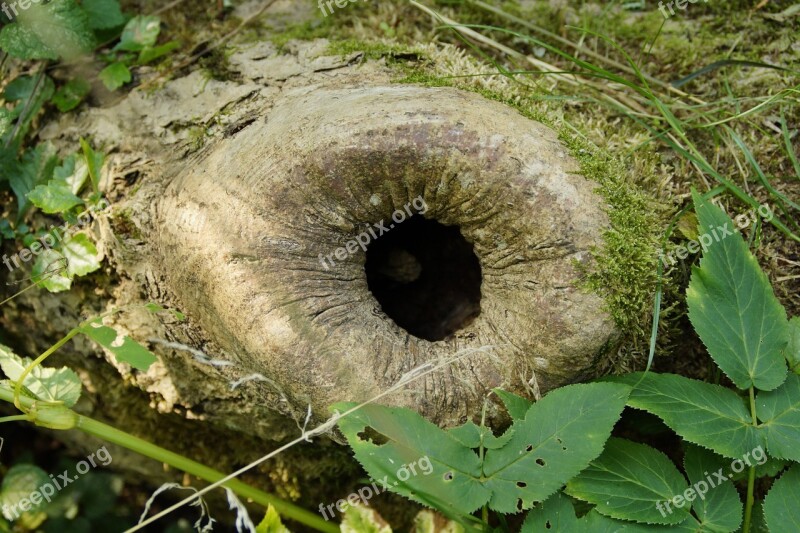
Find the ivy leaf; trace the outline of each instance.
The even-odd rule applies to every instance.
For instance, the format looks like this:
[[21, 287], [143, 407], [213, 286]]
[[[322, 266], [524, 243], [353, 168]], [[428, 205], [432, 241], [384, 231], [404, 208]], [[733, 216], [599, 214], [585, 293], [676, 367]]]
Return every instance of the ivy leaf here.
[[136, 16], [127, 23], [120, 38], [120, 42], [114, 49], [119, 50], [137, 52], [142, 50], [147, 47], [152, 47], [156, 43], [160, 30], [160, 18], [156, 16]]
[[141, 371], [146, 371], [157, 360], [156, 356], [128, 336], [120, 335], [112, 328], [103, 325], [100, 318], [82, 324], [79, 328], [80, 332], [111, 352], [118, 362], [130, 364], [134, 368]]
[[[11, 520], [16, 520], [20, 517], [14, 515], [11, 509], [20, 509], [19, 504], [25, 498], [30, 505], [30, 496], [43, 485], [51, 482], [47, 473], [35, 465], [25, 464], [16, 464], [10, 468], [3, 479], [0, 491], [0, 507], [6, 519]], [[40, 498], [40, 503], [32, 505], [27, 512], [32, 513], [38, 510], [44, 503]]]
[[292, 533], [282, 523], [281, 519], [276, 509], [270, 504], [268, 507], [264, 518], [256, 528], [256, 533]]
[[48, 249], [41, 252], [37, 258], [32, 269], [32, 280], [39, 286], [53, 293], [62, 292], [71, 289], [72, 278], [66, 275], [68, 261], [61, 253], [55, 250]]
[[650, 372], [642, 377], [642, 373], [635, 373], [620, 377], [608, 378], [609, 381], [625, 383], [632, 386], [638, 384], [632, 391], [628, 403], [632, 407], [644, 410], [661, 418], [666, 425], [686, 440], [712, 450], [726, 457], [733, 459], [741, 457], [763, 443], [763, 435], [756, 430], [751, 415], [742, 398], [730, 389], [671, 374], [658, 374]]
[[790, 329], [789, 336], [789, 340], [784, 354], [786, 359], [789, 364], [790, 370], [796, 374], [800, 374], [800, 317], [793, 317], [789, 322]]
[[32, 5], [29, 9], [20, 11], [16, 21], [0, 29], [0, 47], [10, 55], [24, 60], [39, 59], [58, 59], [63, 56], [68, 59], [73, 59], [91, 50], [95, 44], [94, 36], [89, 28], [87, 15], [74, 0], [55, 0], [46, 4]]
[[502, 401], [509, 415], [514, 420], [520, 420], [524, 418], [532, 403], [528, 400], [515, 394], [505, 391], [499, 388], [495, 388], [493, 391]]
[[52, 101], [61, 112], [67, 112], [77, 107], [89, 93], [91, 89], [90, 85], [87, 81], [77, 78], [69, 81], [57, 90], [53, 96]]
[[800, 465], [795, 464], [784, 473], [772, 486], [764, 501], [763, 510], [767, 525], [770, 532], [779, 532], [800, 531], [800, 515], [797, 511], [797, 506], [800, 499]]
[[697, 192], [692, 192], [700, 224], [700, 240], [709, 242], [698, 267], [694, 266], [687, 294], [687, 300], [690, 320], [715, 362], [739, 389], [745, 390], [752, 387], [762, 390], [774, 390], [785, 380], [787, 371], [783, 353], [789, 339], [789, 329], [785, 310], [775, 296], [768, 280], [730, 218], [719, 208], [703, 199]]
[[[743, 506], [732, 480], [727, 479], [722, 483], [718, 483], [712, 473], [721, 468], [728, 468], [730, 463], [709, 451], [696, 446], [688, 446], [684, 456], [684, 469], [691, 483], [691, 491], [695, 494], [692, 506], [703, 527], [703, 531], [726, 533], [736, 531], [742, 522]], [[714, 485], [708, 482], [711, 477]]]
[[47, 182], [52, 178], [54, 169], [58, 161], [55, 149], [50, 143], [43, 143], [25, 152], [20, 161], [14, 163], [9, 180], [10, 185], [17, 198], [18, 208], [18, 218], [21, 218], [31, 205], [27, 195], [39, 185]]
[[27, 194], [27, 199], [45, 213], [50, 214], [62, 213], [76, 206], [83, 204], [83, 200], [72, 193], [70, 186], [65, 182], [56, 180], [52, 180], [46, 185], [39, 185]]
[[794, 461], [800, 461], [800, 448], [797, 444], [800, 440], [800, 376], [791, 373], [785, 383], [779, 388], [773, 391], [760, 392], [756, 399], [757, 414], [761, 423], [760, 430], [766, 434], [766, 441], [769, 454], [779, 459], [788, 459]]
[[111, 64], [102, 70], [98, 75], [98, 76], [108, 90], [113, 92], [132, 80], [132, 76], [130, 71], [124, 63], [119, 61]]
[[[394, 492], [450, 515], [468, 515], [486, 503], [490, 496], [490, 490], [480, 484], [481, 471], [479, 456], [445, 432], [416, 413], [407, 409], [392, 408], [369, 404], [340, 419], [338, 424], [355, 454], [356, 458], [370, 476]], [[426, 456], [432, 467], [427, 474], [412, 476], [405, 480], [399, 479], [398, 472], [402, 465], [417, 462]], [[356, 403], [337, 403], [330, 409], [344, 412], [354, 407]]]
[[491, 490], [490, 508], [502, 513], [512, 513], [531, 508], [535, 502], [544, 500], [555, 492], [599, 455], [624, 407], [630, 391], [630, 387], [609, 383], [591, 383], [566, 386], [552, 391], [530, 407], [524, 419], [513, 425], [514, 433], [507, 445], [497, 450], [487, 450], [483, 470], [486, 488]]
[[125, 23], [125, 17], [122, 12], [118, 0], [82, 0], [82, 7], [87, 14], [89, 27], [98, 30], [116, 28]]
[[[75, 372], [66, 367], [59, 369], [38, 365], [24, 378], [23, 385], [40, 400], [55, 402], [63, 402], [68, 407], [73, 407], [79, 398], [81, 390], [81, 381]], [[13, 381], [17, 381], [33, 360], [27, 358], [22, 358], [16, 355], [7, 347], [0, 345], [0, 367], [8, 378]]]
[[605, 451], [582, 472], [567, 483], [566, 494], [594, 504], [598, 512], [609, 517], [651, 524], [680, 524], [691, 516], [688, 508], [676, 506], [671, 500], [677, 496], [683, 495], [687, 488], [686, 481], [671, 461], [661, 452], [645, 445], [617, 438], [611, 438], [607, 443]]
[[99, 269], [101, 265], [96, 247], [85, 234], [80, 233], [74, 235], [67, 241], [63, 245], [61, 250], [64, 256], [67, 260], [67, 269], [68, 275], [72, 277], [79, 276], [83, 276]]

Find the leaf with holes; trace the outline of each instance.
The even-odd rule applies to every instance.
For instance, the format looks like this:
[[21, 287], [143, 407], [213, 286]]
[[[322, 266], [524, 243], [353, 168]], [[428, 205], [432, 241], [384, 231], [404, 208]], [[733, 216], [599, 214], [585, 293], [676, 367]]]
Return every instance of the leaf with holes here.
[[800, 513], [796, 510], [800, 499], [800, 465], [795, 464], [778, 479], [772, 486], [764, 501], [763, 510], [767, 525], [771, 532], [785, 532], [800, 531]]
[[743, 514], [743, 506], [733, 482], [729, 479], [711, 486], [708, 480], [721, 468], [725, 470], [729, 469], [730, 461], [700, 447], [691, 445], [686, 448], [684, 459], [684, 469], [689, 479], [691, 486], [690, 493], [685, 496], [693, 498], [692, 507], [702, 526], [703, 531], [724, 533], [736, 531], [741, 523]]
[[632, 391], [628, 402], [629, 406], [644, 410], [661, 418], [667, 426], [689, 442], [711, 449], [720, 454], [733, 459], [741, 457], [763, 443], [763, 437], [754, 426], [751, 415], [742, 398], [730, 389], [671, 374], [658, 374], [650, 372], [642, 377], [642, 372], [607, 379], [613, 382], [625, 383], [632, 386], [638, 384]]
[[513, 435], [514, 430], [510, 427], [501, 437], [496, 437], [490, 428], [479, 426], [470, 421], [461, 426], [448, 430], [449, 434], [465, 446], [472, 449], [476, 449], [482, 446], [486, 449], [497, 449], [503, 447]]
[[704, 246], [704, 253], [699, 268], [694, 266], [687, 294], [690, 321], [716, 363], [738, 388], [743, 390], [753, 387], [763, 390], [773, 390], [782, 384], [788, 374], [783, 354], [789, 340], [789, 327], [785, 310], [776, 297], [770, 284], [744, 240], [736, 231], [733, 221], [719, 208], [703, 199], [697, 192], [692, 192], [700, 224], [700, 241]]
[[115, 358], [120, 362], [127, 363], [138, 370], [145, 371], [157, 360], [156, 356], [128, 336], [120, 335], [112, 328], [102, 325], [101, 319], [98, 318], [84, 324], [79, 327], [80, 332], [96, 342], [114, 354]]
[[508, 444], [497, 450], [487, 450], [483, 467], [484, 484], [491, 492], [490, 508], [502, 513], [514, 513], [531, 508], [535, 502], [545, 500], [585, 467], [602, 452], [603, 446], [620, 416], [631, 389], [624, 385], [608, 383], [593, 383], [567, 386], [553, 391], [530, 407], [524, 419], [513, 424], [514, 433]]
[[602, 455], [576, 477], [568, 482], [565, 492], [569, 495], [596, 505], [596, 510], [602, 514], [614, 518], [650, 524], [681, 524], [690, 517], [689, 509], [668, 504], [672, 499], [686, 492], [687, 482], [674, 464], [661, 452], [645, 445], [613, 437], [608, 442]]
[[574, 508], [569, 499], [560, 492], [558, 492], [529, 512], [519, 533], [538, 533], [544, 531], [562, 532], [587, 531], [594, 533], [621, 533], [627, 530], [627, 524], [601, 515], [593, 510], [579, 519], [576, 516]]
[[[413, 500], [437, 509], [450, 516], [465, 516], [484, 505], [490, 499], [490, 490], [480, 483], [481, 469], [479, 456], [450, 435], [416, 413], [407, 409], [391, 408], [370, 404], [340, 419], [338, 425], [346, 437], [358, 461], [377, 484]], [[356, 403], [337, 403], [330, 409], [344, 412], [354, 407]], [[402, 471], [402, 466], [414, 464], [417, 474], [406, 476], [408, 469]]]
[[767, 447], [770, 455], [776, 458], [800, 461], [800, 448], [798, 444], [800, 440], [800, 376], [791, 373], [785, 383], [776, 390], [767, 392], [760, 392], [756, 398], [757, 414], [761, 424], [759, 429], [765, 434]]

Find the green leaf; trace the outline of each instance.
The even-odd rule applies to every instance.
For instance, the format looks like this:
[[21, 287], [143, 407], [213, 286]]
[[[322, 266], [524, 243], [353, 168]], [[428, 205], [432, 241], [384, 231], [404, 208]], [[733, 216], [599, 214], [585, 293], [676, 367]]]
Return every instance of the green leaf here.
[[125, 18], [121, 10], [118, 0], [82, 0], [82, 7], [87, 14], [89, 27], [100, 30], [114, 28], [118, 27], [125, 23]]
[[431, 510], [423, 510], [418, 513], [414, 520], [412, 533], [464, 533], [464, 528], [456, 522], [452, 521], [447, 521]]
[[89, 175], [91, 179], [94, 191], [98, 191], [98, 186], [100, 178], [100, 174], [105, 160], [105, 155], [101, 152], [93, 150], [90, 144], [85, 139], [81, 138], [80, 143], [88, 169]]
[[631, 393], [628, 403], [631, 407], [644, 410], [661, 418], [666, 425], [686, 440], [712, 450], [724, 456], [734, 459], [741, 457], [763, 443], [763, 435], [753, 426], [752, 417], [743, 399], [730, 389], [671, 374], [658, 374], [650, 372], [643, 376], [639, 372], [620, 377], [608, 378], [609, 381], [625, 383], [632, 386], [638, 383]]
[[94, 35], [89, 28], [87, 15], [74, 0], [55, 0], [46, 4], [34, 4], [29, 9], [20, 11], [16, 21], [0, 29], [0, 47], [10, 55], [24, 60], [39, 59], [58, 59], [62, 57], [73, 59], [90, 51], [95, 45]]
[[0, 506], [5, 517], [9, 520], [15, 520], [19, 518], [10, 511], [17, 510], [22, 514], [19, 504], [23, 499], [29, 500], [25, 507], [30, 506], [28, 512], [35, 512], [46, 502], [42, 501], [37, 505], [31, 505], [30, 498], [31, 494], [36, 491], [43, 485], [51, 482], [48, 474], [36, 466], [28, 464], [17, 464], [10, 468], [3, 479], [0, 491]]
[[[8, 132], [10, 133], [13, 123], [13, 117], [12, 112], [4, 107], [0, 107], [0, 139], [4, 138]], [[7, 176], [3, 176], [0, 180], [1, 180]]]
[[566, 386], [553, 391], [531, 406], [524, 419], [513, 425], [514, 433], [509, 442], [499, 450], [486, 451], [483, 473], [486, 480], [484, 484], [491, 492], [490, 508], [502, 513], [512, 513], [531, 508], [534, 502], [545, 500], [585, 467], [602, 452], [603, 446], [620, 416], [630, 392], [630, 387], [609, 383], [592, 383]]
[[[339, 420], [338, 424], [359, 461], [371, 478], [395, 492], [415, 501], [437, 509], [449, 515], [468, 515], [489, 501], [490, 491], [480, 483], [481, 472], [479, 457], [448, 434], [416, 413], [407, 409], [392, 408], [369, 404]], [[425, 458], [430, 462], [431, 467], [426, 474], [412, 476], [405, 480], [399, 480], [398, 472], [401, 466], [418, 462]], [[337, 403], [331, 409], [345, 412], [358, 404], [352, 403]]]
[[501, 437], [494, 436], [491, 429], [487, 427], [480, 427], [470, 421], [463, 425], [455, 428], [449, 429], [448, 433], [466, 447], [474, 449], [479, 448], [482, 444], [485, 449], [498, 449], [505, 445], [509, 440], [514, 432], [513, 428], [508, 429]]
[[80, 233], [74, 235], [67, 241], [63, 245], [61, 250], [68, 263], [67, 269], [68, 275], [72, 277], [79, 276], [83, 276], [99, 269], [101, 265], [96, 247], [85, 234]]
[[729, 217], [720, 209], [692, 191], [700, 225], [700, 241], [709, 243], [698, 268], [694, 266], [687, 294], [687, 300], [690, 320], [715, 362], [737, 387], [744, 390], [753, 387], [763, 390], [774, 390], [785, 380], [787, 372], [783, 352], [789, 340], [788, 323], [785, 310], [775, 296], [767, 278]]
[[[23, 385], [40, 400], [55, 402], [63, 402], [68, 407], [72, 407], [79, 398], [81, 390], [81, 383], [76, 373], [67, 367], [59, 369], [37, 365], [25, 378]], [[16, 355], [7, 347], [0, 345], [0, 367], [8, 378], [13, 381], [17, 381], [33, 360], [27, 358], [22, 358]]]
[[57, 293], [71, 289], [72, 278], [66, 274], [68, 263], [67, 259], [59, 252], [55, 250], [48, 249], [41, 252], [37, 258], [32, 269], [32, 279], [36, 284], [50, 292]]
[[39, 185], [27, 194], [27, 199], [45, 213], [50, 214], [62, 213], [76, 206], [83, 204], [83, 201], [73, 193], [70, 187], [67, 183], [55, 180], [51, 180], [47, 185]]
[[98, 76], [108, 90], [113, 92], [132, 80], [132, 76], [130, 71], [124, 63], [119, 61], [111, 64], [102, 70], [98, 75]]
[[160, 18], [156, 16], [136, 16], [127, 23], [120, 38], [120, 42], [114, 49], [119, 50], [138, 52], [147, 47], [152, 47], [156, 43], [160, 30]]
[[582, 472], [567, 483], [566, 493], [576, 498], [595, 504], [598, 512], [609, 517], [651, 524], [680, 524], [691, 516], [681, 497], [687, 489], [686, 481], [676, 467], [663, 453], [648, 446], [617, 438], [608, 440], [605, 451]]
[[137, 60], [137, 64], [144, 65], [162, 57], [181, 47], [180, 41], [171, 41], [162, 45], [154, 47], [147, 47], [142, 49]]
[[800, 499], [800, 465], [795, 464], [778, 479], [773, 484], [764, 501], [763, 510], [767, 525], [771, 532], [787, 532], [800, 531], [800, 513], [798, 513], [798, 503]]
[[340, 527], [341, 533], [392, 533], [392, 529], [380, 516], [375, 510], [359, 505], [354, 506], [348, 506], [344, 514], [344, 517]]
[[528, 410], [532, 404], [532, 402], [515, 394], [503, 390], [499, 388], [495, 388], [493, 391], [502, 401], [512, 419], [516, 421], [524, 418]]
[[118, 362], [128, 363], [134, 368], [144, 372], [157, 360], [156, 356], [128, 336], [120, 335], [113, 329], [102, 324], [99, 318], [86, 323], [79, 328], [80, 332], [96, 342], [108, 350], [114, 355]]
[[20, 161], [16, 162], [13, 166], [9, 181], [9, 183], [17, 198], [18, 206], [18, 218], [21, 218], [28, 209], [30, 205], [27, 195], [36, 187], [41, 184], [46, 183], [52, 178], [54, 169], [58, 161], [54, 147], [49, 143], [43, 143], [24, 153]]
[[627, 530], [627, 524], [606, 517], [592, 510], [581, 518], [577, 518], [572, 504], [569, 499], [560, 492], [558, 492], [536, 507], [529, 512], [519, 533], [537, 533], [546, 531], [561, 532], [569, 532], [586, 531], [592, 533], [620, 533]]
[[62, 164], [54, 169], [53, 179], [61, 181], [67, 184], [71, 192], [76, 195], [80, 192], [89, 175], [89, 168], [83, 157], [79, 157], [74, 153], [63, 160]]
[[[10, 120], [16, 122], [15, 127], [10, 127], [4, 135], [3, 144], [9, 143], [12, 153], [16, 153], [17, 149], [26, 136], [33, 121], [38, 115], [44, 105], [52, 96], [54, 92], [54, 83], [50, 77], [45, 75], [38, 76], [20, 76], [14, 79], [6, 88], [3, 95], [6, 100], [19, 102], [8, 116]], [[13, 139], [9, 138], [12, 132], [16, 135]]]
[[760, 429], [766, 436], [767, 449], [770, 455], [780, 459], [787, 459], [795, 461], [800, 461], [800, 416], [800, 376], [791, 373], [785, 383], [779, 388], [773, 391], [760, 392], [756, 399], [756, 407], [757, 415], [761, 423]]
[[703, 527], [703, 531], [725, 533], [736, 531], [742, 522], [743, 506], [732, 480], [728, 479], [719, 484], [713, 474], [721, 468], [729, 469], [729, 462], [707, 450], [696, 446], [688, 446], [684, 458], [684, 469], [691, 483], [691, 487], [684, 496], [693, 498], [692, 506]]
[[78, 78], [69, 81], [57, 90], [51, 100], [61, 112], [67, 112], [77, 107], [89, 93], [91, 89], [90, 83], [82, 79]]
[[283, 525], [279, 515], [275, 508], [270, 504], [267, 510], [264, 518], [256, 528], [256, 533], [291, 533], [290, 530]]
[[789, 364], [790, 370], [796, 374], [800, 374], [800, 317], [793, 317], [789, 322], [790, 330], [788, 343], [784, 353], [786, 359]]

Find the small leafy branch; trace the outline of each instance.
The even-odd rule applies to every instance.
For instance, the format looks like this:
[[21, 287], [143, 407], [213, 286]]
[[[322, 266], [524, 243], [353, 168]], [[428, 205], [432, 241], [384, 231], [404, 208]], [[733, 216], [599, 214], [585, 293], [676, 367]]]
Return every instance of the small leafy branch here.
[[[410, 410], [368, 405], [338, 422], [358, 460], [373, 479], [389, 478], [388, 489], [436, 510], [470, 529], [509, 531], [505, 515], [529, 511], [521, 531], [733, 531], [798, 531], [797, 499], [800, 494], [800, 362], [800, 317], [789, 321], [764, 274], [731, 219], [722, 210], [694, 192], [700, 233], [718, 233], [693, 272], [687, 295], [690, 319], [715, 363], [732, 382], [736, 390], [671, 374], [637, 373], [554, 390], [535, 403], [496, 389], [514, 422], [500, 437], [473, 421], [445, 432]], [[667, 456], [650, 445], [609, 436], [625, 405], [656, 415], [684, 441], [683, 474]], [[399, 480], [394, 467], [423, 456], [429, 457], [435, 469], [431, 475]], [[773, 477], [784, 470], [762, 502], [755, 501], [756, 479]], [[743, 482], [744, 504], [735, 487]], [[333, 408], [344, 411], [352, 404], [336, 404]], [[579, 518], [573, 501], [583, 502]]]

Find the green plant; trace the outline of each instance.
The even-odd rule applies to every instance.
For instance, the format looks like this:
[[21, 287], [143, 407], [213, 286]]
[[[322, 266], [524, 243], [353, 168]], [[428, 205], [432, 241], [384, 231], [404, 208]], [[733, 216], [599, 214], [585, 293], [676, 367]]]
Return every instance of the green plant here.
[[[756, 477], [773, 477], [791, 463], [800, 462], [800, 377], [786, 368], [797, 369], [800, 356], [800, 318], [789, 320], [747, 245], [726, 213], [695, 192], [694, 201], [705, 251], [699, 266], [694, 268], [687, 296], [690, 319], [713, 359], [737, 390], [669, 374], [639, 373], [556, 389], [534, 404], [507, 392], [496, 390], [514, 421], [502, 436], [495, 436], [487, 427], [470, 422], [445, 432], [409, 410], [368, 405], [338, 421], [358, 460], [374, 480], [388, 475], [388, 489], [430, 507], [470, 527], [484, 530], [504, 518], [490, 521], [489, 510], [502, 515], [529, 510], [522, 532], [555, 527], [555, 531], [598, 530], [616, 531], [635, 522], [639, 530], [668, 531], [753, 531], [756, 516], [763, 516], [771, 531], [793, 531], [796, 527], [793, 498], [799, 489], [800, 466], [793, 464], [775, 483], [756, 513], [754, 492]], [[656, 415], [684, 441], [683, 474], [666, 455], [648, 445], [609, 436], [625, 404]], [[397, 466], [426, 455], [433, 464], [433, 474], [402, 479], [397, 474]], [[593, 506], [578, 518], [570, 498]], [[744, 482], [745, 500], [743, 506], [733, 482]], [[336, 404], [336, 410], [350, 409], [352, 404]], [[708, 472], [725, 473], [713, 479]], [[480, 520], [472, 514], [481, 508]]]

